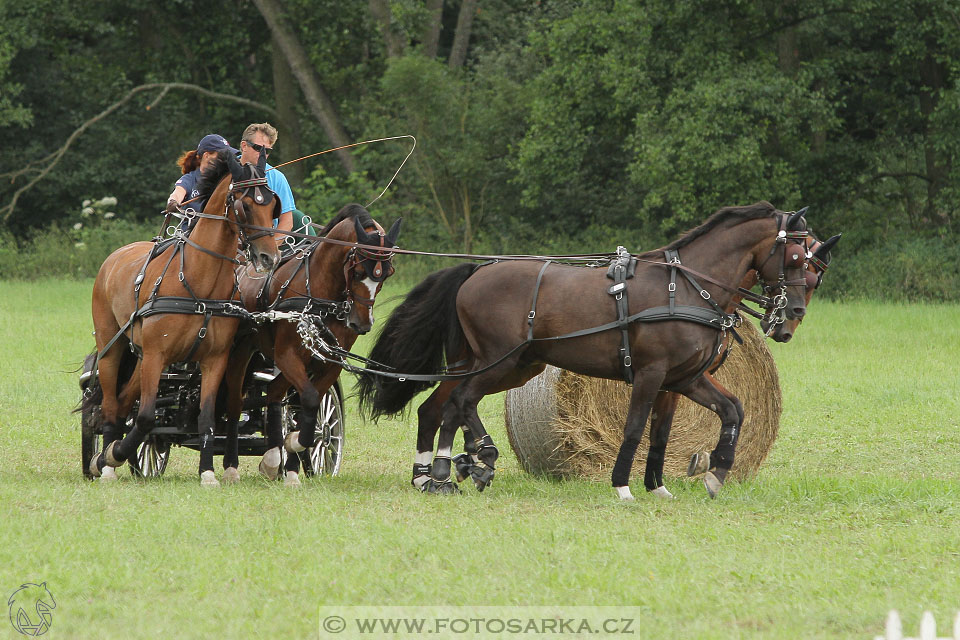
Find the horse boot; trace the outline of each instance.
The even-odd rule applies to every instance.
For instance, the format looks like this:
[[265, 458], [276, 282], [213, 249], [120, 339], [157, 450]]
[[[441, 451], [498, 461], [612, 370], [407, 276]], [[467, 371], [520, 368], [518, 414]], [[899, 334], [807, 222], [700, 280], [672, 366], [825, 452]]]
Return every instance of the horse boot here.
[[455, 467], [457, 481], [462, 482], [472, 475], [473, 468], [478, 461], [477, 454], [479, 450], [471, 432], [467, 429], [463, 429], [464, 441], [464, 452], [453, 457], [452, 461]]
[[431, 477], [423, 486], [421, 490], [427, 493], [432, 493], [444, 495], [451, 495], [460, 493], [459, 487], [450, 480], [451, 459], [448, 457], [435, 456], [431, 469]]
[[431, 472], [432, 466], [429, 464], [422, 464], [414, 463], [413, 468], [413, 473], [411, 481], [411, 485], [415, 487], [419, 492], [426, 492], [426, 485], [431, 481]]
[[[259, 472], [268, 480], [276, 480], [279, 474], [279, 470], [283, 460], [281, 449], [278, 445], [267, 450], [264, 454], [259, 464]], [[269, 434], [271, 429], [279, 433], [281, 428], [280, 424], [282, 417], [282, 406], [278, 403], [270, 403], [267, 408], [267, 429]]]
[[710, 498], [715, 498], [723, 486], [734, 461], [735, 449], [738, 434], [736, 426], [722, 427], [718, 445], [710, 455], [710, 468], [704, 475], [703, 482]]
[[478, 449], [477, 457], [479, 461], [470, 469], [470, 476], [473, 480], [476, 487], [481, 492], [490, 484], [491, 484], [495, 474], [495, 462], [499, 456], [499, 452], [497, 448], [493, 443], [492, 438], [487, 434], [476, 442]]

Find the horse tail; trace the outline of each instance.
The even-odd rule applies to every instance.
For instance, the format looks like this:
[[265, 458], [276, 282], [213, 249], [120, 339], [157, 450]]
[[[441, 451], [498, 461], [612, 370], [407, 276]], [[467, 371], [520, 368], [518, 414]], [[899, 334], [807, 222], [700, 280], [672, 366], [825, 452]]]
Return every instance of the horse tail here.
[[[465, 339], [456, 311], [456, 294], [465, 281], [475, 272], [479, 265], [466, 263], [434, 272], [412, 289], [404, 300], [392, 313], [382, 328], [369, 356], [375, 362], [390, 367], [392, 372], [429, 375], [441, 373], [444, 362], [444, 354], [458, 354]], [[368, 412], [373, 418], [400, 413], [416, 394], [433, 386], [436, 382], [403, 380], [383, 377], [368, 373], [359, 377], [358, 392], [361, 411]]]

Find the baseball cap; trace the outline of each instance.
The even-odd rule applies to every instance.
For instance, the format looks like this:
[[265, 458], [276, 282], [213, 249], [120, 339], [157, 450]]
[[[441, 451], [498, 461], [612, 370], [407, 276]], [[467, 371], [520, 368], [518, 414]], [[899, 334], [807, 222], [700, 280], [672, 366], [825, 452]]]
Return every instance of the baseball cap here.
[[229, 145], [228, 141], [222, 136], [217, 134], [210, 134], [203, 137], [199, 143], [196, 150], [198, 155], [207, 152], [215, 152], [224, 149], [229, 149], [235, 154], [239, 153], [238, 150]]

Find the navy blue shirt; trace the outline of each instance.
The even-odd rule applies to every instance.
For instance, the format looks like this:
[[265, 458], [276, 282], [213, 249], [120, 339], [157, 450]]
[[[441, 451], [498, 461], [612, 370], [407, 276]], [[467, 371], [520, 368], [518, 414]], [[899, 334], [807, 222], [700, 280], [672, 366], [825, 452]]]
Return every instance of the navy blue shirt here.
[[[190, 200], [200, 195], [197, 188], [201, 175], [201, 170], [198, 168], [183, 175], [174, 185], [184, 188], [186, 192], [183, 202]], [[206, 199], [192, 201], [187, 206], [197, 211], [202, 211]]]

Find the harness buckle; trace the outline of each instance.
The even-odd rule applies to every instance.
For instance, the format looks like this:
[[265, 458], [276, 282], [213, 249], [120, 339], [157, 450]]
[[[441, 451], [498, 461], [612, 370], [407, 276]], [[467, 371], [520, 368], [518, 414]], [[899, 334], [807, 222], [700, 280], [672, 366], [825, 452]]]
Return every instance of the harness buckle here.
[[703, 289], [700, 292], [701, 297], [705, 300], [709, 300], [711, 297], [710, 293], [707, 290]]
[[206, 306], [204, 302], [200, 301], [198, 301], [196, 305], [195, 312], [195, 313], [200, 314], [205, 314], [206, 312]]
[[535, 310], [531, 310], [528, 314], [527, 319], [533, 321], [536, 315], [536, 311]]
[[205, 338], [207, 331], [207, 327], [201, 327], [201, 328], [198, 333], [198, 338], [202, 340], [203, 339]]
[[623, 359], [623, 365], [626, 367], [630, 367], [632, 364], [632, 358], [630, 355], [626, 355]]
[[671, 282], [668, 286], [668, 291], [672, 293], [676, 291], [676, 284], [675, 282]]

